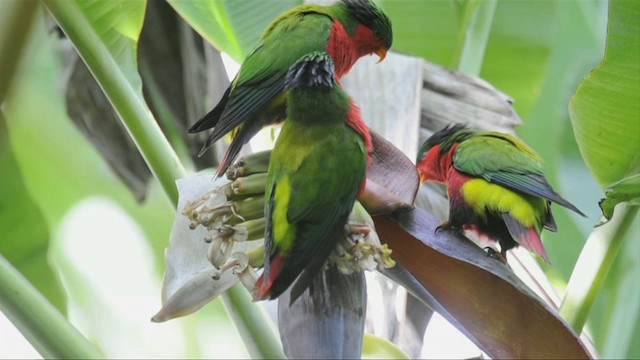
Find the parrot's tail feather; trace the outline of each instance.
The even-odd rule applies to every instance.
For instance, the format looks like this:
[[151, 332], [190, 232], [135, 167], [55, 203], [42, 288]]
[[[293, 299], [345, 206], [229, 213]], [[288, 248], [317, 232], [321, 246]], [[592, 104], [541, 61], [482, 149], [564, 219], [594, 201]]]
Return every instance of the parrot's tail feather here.
[[254, 135], [262, 128], [262, 123], [258, 122], [255, 124], [249, 124], [248, 126], [244, 124], [236, 128], [236, 129], [233, 133], [233, 138], [225, 155], [218, 168], [216, 175], [218, 177], [225, 173], [228, 168], [233, 162], [236, 159], [244, 145], [249, 142]]
[[189, 133], [195, 133], [203, 131], [211, 128], [217, 125], [220, 118], [226, 106], [231, 88], [230, 85], [217, 105], [208, 113], [201, 119], [190, 127], [187, 131]]
[[255, 284], [254, 293], [254, 298], [257, 300], [264, 300], [268, 298], [269, 296], [269, 290], [264, 284], [265, 280], [264, 279], [264, 275], [261, 275], [257, 280]]
[[547, 264], [550, 264], [549, 258], [543, 245], [538, 231], [533, 227], [528, 228], [524, 226], [517, 220], [507, 213], [503, 213], [502, 217], [510, 234], [519, 245], [523, 246], [528, 250], [535, 253], [544, 259]]
[[545, 221], [544, 228], [552, 232], [557, 232], [558, 230], [557, 225], [553, 216], [551, 209], [550, 203], [548, 203], [547, 206], [547, 217]]
[[244, 144], [239, 143], [234, 139], [230, 145], [221, 162], [218, 168], [216, 173], [216, 177], [219, 177], [225, 173], [228, 168], [233, 162], [238, 155]]
[[272, 298], [272, 287], [274, 282], [278, 277], [282, 271], [285, 262], [283, 257], [277, 255], [271, 260], [270, 264], [269, 271], [265, 279], [265, 273], [262, 274], [257, 281], [255, 287], [255, 298], [259, 300], [264, 300]]

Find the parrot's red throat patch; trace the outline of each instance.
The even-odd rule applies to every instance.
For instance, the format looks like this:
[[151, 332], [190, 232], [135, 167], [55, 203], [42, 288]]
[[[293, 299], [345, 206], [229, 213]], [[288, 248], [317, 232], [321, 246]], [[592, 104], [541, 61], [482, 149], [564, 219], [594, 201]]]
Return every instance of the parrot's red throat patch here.
[[339, 79], [348, 72], [358, 59], [358, 55], [354, 46], [354, 40], [349, 35], [344, 27], [337, 19], [333, 24], [327, 46], [327, 52], [333, 59], [335, 66], [336, 78]]
[[368, 126], [362, 118], [360, 109], [353, 99], [351, 99], [351, 109], [349, 113], [347, 122], [349, 126], [355, 130], [363, 139], [366, 149], [367, 153], [367, 157], [369, 157], [369, 153], [373, 152], [373, 146], [371, 134]]

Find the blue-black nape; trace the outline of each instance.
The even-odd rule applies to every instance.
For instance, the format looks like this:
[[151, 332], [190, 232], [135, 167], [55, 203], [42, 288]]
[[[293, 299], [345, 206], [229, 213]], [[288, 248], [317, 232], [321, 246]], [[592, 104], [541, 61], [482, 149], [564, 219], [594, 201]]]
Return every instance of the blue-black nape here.
[[285, 85], [287, 89], [318, 87], [316, 86], [332, 87], [336, 84], [335, 75], [335, 67], [332, 58], [325, 52], [313, 52], [303, 56], [289, 68], [285, 81]]
[[459, 124], [448, 125], [436, 132], [423, 143], [419, 151], [417, 161], [421, 161], [429, 150], [438, 145], [441, 145], [440, 153], [446, 153], [456, 141], [461, 141], [471, 135], [475, 130], [468, 129], [466, 125], [458, 123]]

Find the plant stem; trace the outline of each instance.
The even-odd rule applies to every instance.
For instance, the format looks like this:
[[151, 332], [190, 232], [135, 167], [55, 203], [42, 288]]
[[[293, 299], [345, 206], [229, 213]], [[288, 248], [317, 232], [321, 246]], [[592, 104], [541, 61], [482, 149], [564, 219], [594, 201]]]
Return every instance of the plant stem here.
[[5, 259], [5, 258], [0, 255], [0, 309], [30, 342], [39, 353], [45, 358], [86, 359], [99, 359], [104, 357], [77, 329], [73, 327], [65, 317], [18, 271]]
[[[74, 2], [66, 0], [44, 0], [47, 6], [60, 26], [70, 39], [118, 113], [122, 121], [154, 175], [159, 181], [175, 208], [178, 202], [178, 193], [174, 182], [185, 175], [185, 171], [175, 152], [162, 132], [142, 98], [132, 87], [109, 51]], [[221, 296], [228, 312], [252, 357], [267, 358], [284, 357], [280, 343], [273, 328], [268, 325], [271, 321], [261, 307], [251, 301], [244, 290], [236, 287]]]
[[73, 1], [57, 0], [45, 0], [46, 5], [60, 26], [71, 41], [99, 84], [121, 119], [155, 177], [156, 177], [173, 204], [177, 204], [178, 196], [175, 180], [185, 176], [185, 171], [176, 154], [169, 144], [146, 104], [141, 100], [141, 96], [131, 85], [109, 51], [91, 25]]
[[464, 13], [463, 19], [459, 31], [459, 39], [457, 55], [457, 67], [459, 71], [472, 75], [478, 76], [480, 72], [482, 65], [490, 31], [492, 25], [497, 3], [497, 0], [468, 0]]
[[[256, 306], [251, 297], [246, 290], [241, 284], [237, 284], [231, 288], [222, 296], [222, 300], [225, 307], [237, 330], [243, 339], [252, 338], [251, 342], [245, 341], [245, 345], [252, 358], [275, 359], [282, 359], [286, 358], [282, 349], [280, 340], [277, 335], [277, 330], [271, 320], [265, 321], [268, 316], [264, 308]], [[250, 323], [252, 326], [245, 326]]]
[[577, 333], [581, 332], [585, 324], [592, 306], [596, 299], [618, 254], [624, 243], [625, 237], [640, 207], [623, 204], [619, 204], [613, 217], [609, 222], [596, 228], [590, 235], [575, 266], [567, 287], [567, 292], [560, 309], [560, 314], [573, 328]]

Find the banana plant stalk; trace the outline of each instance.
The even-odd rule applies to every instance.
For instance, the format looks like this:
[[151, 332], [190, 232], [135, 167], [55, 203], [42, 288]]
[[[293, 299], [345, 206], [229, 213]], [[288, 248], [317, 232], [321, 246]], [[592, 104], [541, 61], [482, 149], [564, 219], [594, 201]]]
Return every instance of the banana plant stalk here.
[[[175, 152], [162, 132], [142, 98], [135, 90], [89, 21], [81, 11], [75, 2], [63, 0], [46, 0], [45, 4], [59, 25], [72, 42], [114, 107], [145, 160], [174, 206], [178, 204], [178, 193], [174, 182], [185, 175], [185, 171]], [[262, 310], [252, 303], [250, 297], [244, 296], [242, 288], [232, 288], [223, 298], [237, 329], [244, 335], [243, 339], [252, 356], [268, 358], [279, 357], [283, 355], [275, 334], [269, 326], [270, 320]]]

